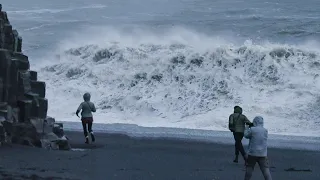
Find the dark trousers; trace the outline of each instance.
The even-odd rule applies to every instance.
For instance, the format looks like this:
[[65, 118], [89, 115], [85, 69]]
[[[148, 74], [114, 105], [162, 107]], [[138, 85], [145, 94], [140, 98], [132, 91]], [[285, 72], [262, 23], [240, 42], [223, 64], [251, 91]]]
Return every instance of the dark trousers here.
[[90, 133], [92, 132], [92, 128], [93, 120], [92, 118], [82, 118], [82, 123], [84, 135], [86, 137], [88, 136], [88, 132]]
[[235, 155], [237, 156], [239, 155], [239, 151], [243, 157], [245, 157], [245, 153], [246, 154], [243, 147], [242, 142], [243, 136], [244, 138], [244, 133], [238, 132], [234, 132], [233, 135], [234, 135], [235, 145]]
[[272, 179], [269, 167], [269, 162], [267, 157], [262, 157], [250, 156], [249, 154], [248, 159], [246, 165], [246, 167], [245, 180], [250, 180], [252, 176], [254, 168], [256, 163], [258, 163], [261, 171], [263, 175], [265, 180], [272, 180]]

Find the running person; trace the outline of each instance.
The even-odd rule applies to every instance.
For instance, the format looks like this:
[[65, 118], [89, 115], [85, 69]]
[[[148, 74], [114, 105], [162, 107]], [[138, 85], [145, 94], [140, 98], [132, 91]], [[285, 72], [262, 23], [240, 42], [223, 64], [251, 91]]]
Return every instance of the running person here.
[[88, 144], [89, 142], [88, 132], [90, 133], [92, 141], [93, 143], [95, 140], [95, 138], [92, 130], [93, 118], [92, 112], [96, 112], [96, 109], [94, 103], [90, 102], [91, 95], [89, 93], [85, 93], [83, 96], [84, 102], [81, 103], [78, 108], [76, 112], [76, 114], [79, 118], [79, 113], [81, 110], [81, 118], [83, 129], [84, 135], [86, 140], [85, 143]]
[[234, 109], [234, 113], [229, 116], [229, 128], [230, 130], [233, 134], [235, 142], [235, 157], [233, 162], [238, 163], [238, 159], [239, 153], [240, 152], [243, 157], [244, 161], [246, 161], [246, 153], [244, 149], [242, 144], [242, 140], [244, 136], [245, 124], [251, 125], [252, 124], [245, 115], [242, 114], [242, 108], [238, 106], [235, 106]]

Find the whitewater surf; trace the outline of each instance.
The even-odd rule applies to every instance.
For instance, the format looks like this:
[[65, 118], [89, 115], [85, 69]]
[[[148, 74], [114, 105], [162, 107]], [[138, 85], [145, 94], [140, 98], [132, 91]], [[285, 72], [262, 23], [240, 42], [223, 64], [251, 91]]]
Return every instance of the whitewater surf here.
[[315, 49], [316, 42], [308, 42], [298, 45], [264, 42], [255, 42], [248, 40], [241, 42], [231, 42], [229, 38], [224, 38], [220, 36], [210, 36], [181, 27], [172, 28], [163, 33], [140, 28], [130, 32], [112, 27], [96, 27], [77, 32], [60, 43], [57, 50], [46, 56], [47, 60], [42, 65], [36, 64], [40, 79], [47, 82], [47, 96], [50, 100], [49, 114], [54, 114], [59, 120], [78, 121], [74, 116], [74, 112], [81, 99], [83, 93], [90, 92], [98, 108], [95, 121], [101, 123], [126, 123], [152, 127], [172, 127], [213, 130], [227, 130], [227, 118], [232, 111], [234, 105], [241, 105], [246, 115], [251, 119], [257, 115], [262, 115], [266, 118], [265, 125], [272, 134], [295, 134], [312, 136], [320, 133], [319, 128], [319, 70], [320, 66], [319, 57], [319, 51]]

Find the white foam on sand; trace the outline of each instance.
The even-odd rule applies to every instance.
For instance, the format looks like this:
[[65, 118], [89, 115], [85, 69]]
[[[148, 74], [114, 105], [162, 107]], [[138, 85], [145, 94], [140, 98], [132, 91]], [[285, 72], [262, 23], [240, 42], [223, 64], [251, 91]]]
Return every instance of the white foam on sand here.
[[[205, 142], [210, 142], [224, 144], [233, 144], [234, 142], [233, 136], [231, 132], [221, 131], [204, 130], [196, 129], [173, 128], [163, 127], [142, 127], [137, 125], [131, 124], [104, 124], [94, 123], [93, 128], [94, 132], [111, 133], [120, 134], [124, 134], [132, 137], [141, 138], [147, 138], [151, 139], [158, 138], [168, 138], [184, 140], [191, 140]], [[320, 137], [293, 136], [269, 134], [268, 141], [268, 147], [285, 148], [294, 149], [309, 150], [320, 151]], [[82, 131], [82, 126], [80, 122], [64, 122], [64, 130], [69, 131]], [[242, 143], [247, 146], [248, 140], [244, 138]]]

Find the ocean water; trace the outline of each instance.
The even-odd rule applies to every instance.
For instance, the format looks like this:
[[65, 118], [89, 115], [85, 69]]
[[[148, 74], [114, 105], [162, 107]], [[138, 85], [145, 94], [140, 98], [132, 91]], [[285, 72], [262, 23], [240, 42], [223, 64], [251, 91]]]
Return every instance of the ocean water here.
[[320, 1], [316, 0], [219, 0], [215, 1], [205, 0], [137, 0], [130, 1], [118, 0], [70, 0], [66, 1], [30, 0], [2, 0], [3, 9], [8, 13], [10, 21], [23, 38], [23, 52], [29, 56], [32, 69], [38, 71], [39, 79], [47, 83], [46, 95], [49, 100], [49, 108], [48, 115], [55, 117], [57, 121], [76, 122], [80, 120], [75, 116], [75, 111], [81, 101], [83, 92], [90, 92], [98, 110], [95, 114], [95, 122], [104, 124], [117, 123], [133, 124], [146, 127], [165, 127], [223, 131], [227, 131], [228, 117], [236, 104], [242, 106], [245, 114], [251, 120], [257, 115], [262, 115], [265, 119], [265, 126], [271, 134], [306, 136], [320, 136], [320, 24]]

